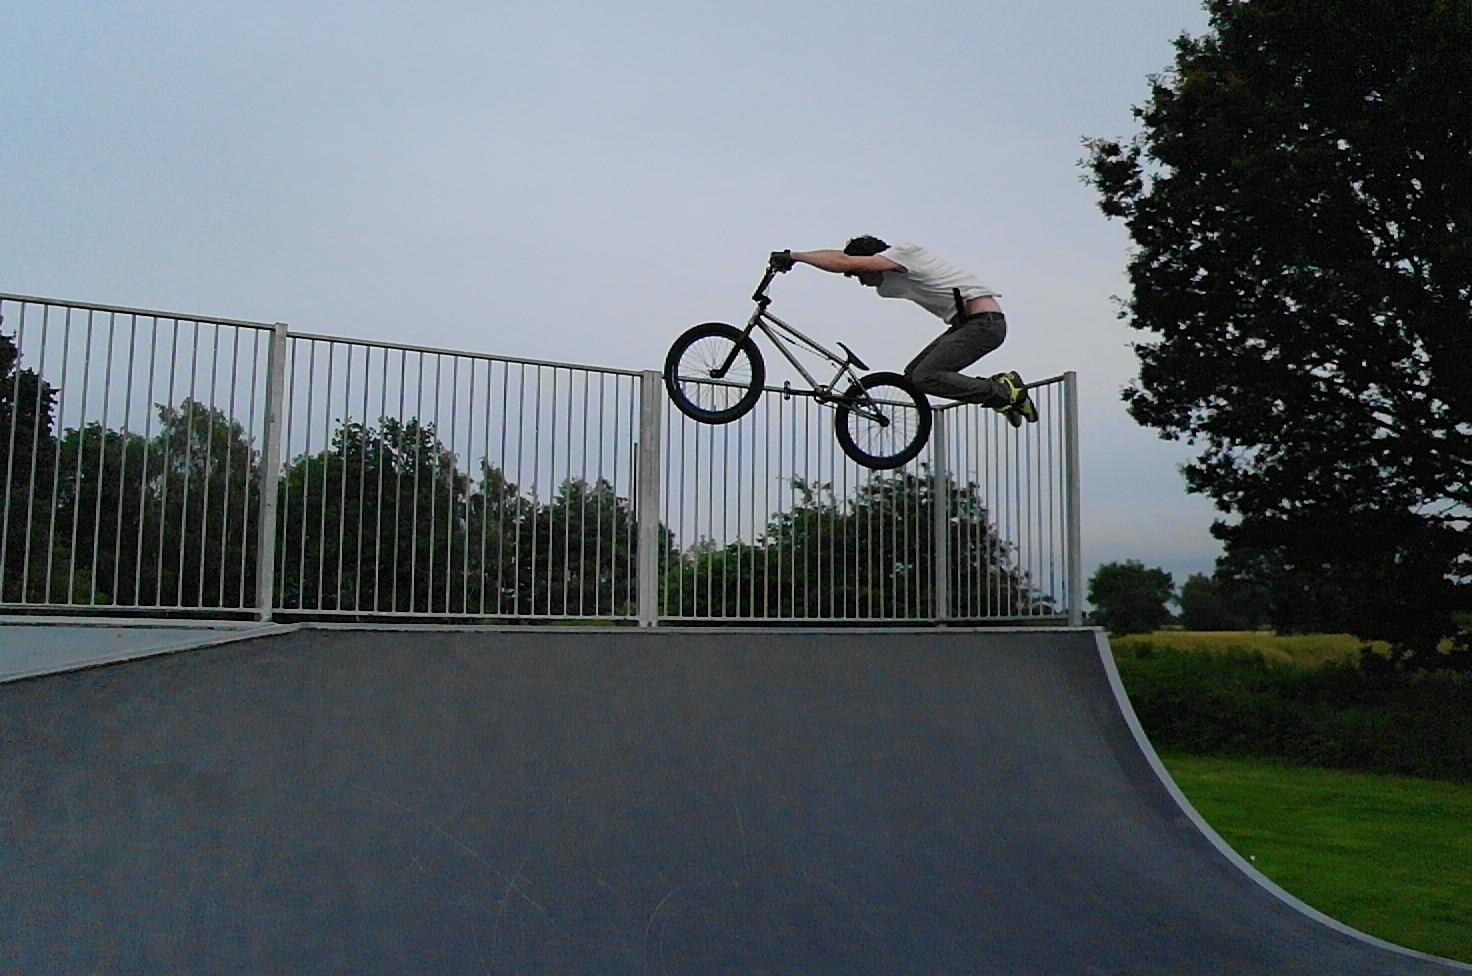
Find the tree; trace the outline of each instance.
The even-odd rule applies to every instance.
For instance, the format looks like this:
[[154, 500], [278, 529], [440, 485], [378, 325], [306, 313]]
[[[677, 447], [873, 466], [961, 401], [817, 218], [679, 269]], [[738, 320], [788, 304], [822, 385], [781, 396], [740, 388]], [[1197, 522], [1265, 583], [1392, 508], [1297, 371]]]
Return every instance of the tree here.
[[1221, 578], [1192, 573], [1182, 586], [1178, 600], [1180, 607], [1180, 622], [1185, 629], [1195, 631], [1235, 631], [1256, 629], [1265, 618], [1264, 599], [1258, 588], [1231, 577]]
[[[933, 479], [927, 474], [901, 472], [867, 479], [850, 497], [838, 498], [830, 484], [793, 479], [794, 504], [772, 515], [762, 535], [752, 543], [734, 542], [721, 546], [702, 539], [668, 565], [664, 587], [664, 602], [675, 615], [734, 617], [930, 618], [934, 610]], [[976, 483], [948, 482], [950, 611], [954, 617], [1053, 614], [1056, 598], [1041, 591], [1017, 561], [1015, 549], [998, 536]]]
[[66, 588], [56, 591], [57, 575], [52, 554], [51, 513], [57, 463], [54, 413], [57, 388], [46, 382], [35, 370], [19, 368], [20, 354], [16, 340], [0, 334], [0, 599], [11, 602], [48, 602], [52, 597], [65, 602]]
[[253, 606], [255, 579], [255, 541], [259, 502], [260, 462], [245, 428], [219, 409], [188, 397], [176, 407], [157, 405], [158, 431], [150, 440], [135, 432], [110, 430], [95, 422], [65, 430], [59, 440], [59, 458], [53, 530], [53, 573], [62, 572], [70, 583], [72, 602], [100, 605], [236, 608]]
[[630, 499], [618, 495], [610, 481], [569, 478], [547, 502], [525, 494], [496, 467], [483, 460], [479, 482], [458, 468], [456, 454], [439, 439], [433, 423], [382, 416], [376, 426], [351, 421], [338, 426], [325, 450], [293, 458], [279, 487], [281, 599], [285, 609], [497, 616], [504, 614], [583, 615], [636, 613], [637, 530]]
[[1095, 608], [1093, 616], [1094, 621], [1116, 635], [1153, 632], [1173, 618], [1167, 605], [1174, 597], [1174, 582], [1172, 576], [1162, 568], [1147, 569], [1139, 560], [1128, 560], [1122, 563], [1114, 562], [1099, 565], [1088, 586], [1088, 598]]
[[467, 573], [466, 523], [471, 479], [457, 468], [455, 454], [439, 441], [433, 424], [383, 417], [376, 428], [352, 421], [339, 426], [326, 450], [292, 459], [280, 484], [280, 598], [283, 608], [363, 611], [460, 612], [465, 609], [469, 580], [477, 574], [478, 566]]
[[60, 440], [60, 480], [55, 517], [58, 548], [65, 548], [65, 564], [74, 581], [73, 600], [84, 603], [134, 605], [159, 602], [157, 563], [162, 516], [160, 498], [149, 478], [149, 460], [157, 477], [163, 467], [157, 451], [149, 452], [149, 440], [138, 434], [105, 429], [99, 423], [88, 423], [80, 429], [66, 429]]
[[[1472, 664], [1472, 652], [1453, 615], [1472, 606], [1472, 138], [1472, 4], [1442, 0], [1209, 0], [1210, 30], [1200, 38], [1179, 37], [1173, 71], [1154, 80], [1133, 141], [1090, 140], [1089, 174], [1106, 215], [1124, 220], [1134, 243], [1125, 318], [1153, 339], [1137, 344], [1140, 378], [1123, 394], [1135, 419], [1166, 437], [1204, 444], [1203, 454], [1185, 468], [1188, 490], [1210, 495], [1227, 515], [1212, 530], [1225, 543], [1224, 574], [1265, 586], [1274, 623], [1284, 624], [1305, 607], [1304, 592], [1322, 590], [1332, 598], [1312, 601], [1314, 623], [1396, 643], [1407, 664]], [[1448, 657], [1436, 649], [1445, 638], [1461, 650]]]

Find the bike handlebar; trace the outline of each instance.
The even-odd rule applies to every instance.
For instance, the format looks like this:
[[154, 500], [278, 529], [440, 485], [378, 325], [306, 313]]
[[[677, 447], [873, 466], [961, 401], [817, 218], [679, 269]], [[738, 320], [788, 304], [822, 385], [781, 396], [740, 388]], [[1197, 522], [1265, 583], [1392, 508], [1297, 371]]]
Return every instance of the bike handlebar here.
[[770, 297], [766, 295], [766, 291], [772, 281], [777, 273], [777, 269], [769, 263], [768, 267], [760, 284], [754, 292], [752, 296], [752, 300], [760, 304], [764, 305], [770, 302]]

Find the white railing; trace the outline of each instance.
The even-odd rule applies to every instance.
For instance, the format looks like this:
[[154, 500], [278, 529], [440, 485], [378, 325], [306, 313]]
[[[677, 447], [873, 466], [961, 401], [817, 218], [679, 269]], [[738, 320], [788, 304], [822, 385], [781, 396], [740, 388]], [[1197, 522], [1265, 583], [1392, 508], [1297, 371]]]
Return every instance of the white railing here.
[[892, 472], [861, 469], [837, 449], [829, 408], [773, 388], [743, 419], [721, 427], [695, 423], [673, 409], [659, 375], [291, 332], [284, 326], [0, 294], [0, 608], [12, 611], [503, 621], [571, 619], [658, 623], [1080, 620], [1076, 380], [1072, 372], [1031, 386], [1041, 421], [1014, 431], [996, 412], [959, 404], [938, 408], [932, 439], [916, 461]]

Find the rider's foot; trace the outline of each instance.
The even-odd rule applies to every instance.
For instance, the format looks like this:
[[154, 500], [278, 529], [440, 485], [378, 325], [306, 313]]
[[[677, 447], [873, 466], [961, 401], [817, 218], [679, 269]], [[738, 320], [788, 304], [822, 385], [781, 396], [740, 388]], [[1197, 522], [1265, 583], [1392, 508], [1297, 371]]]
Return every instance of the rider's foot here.
[[1018, 428], [1023, 420], [1030, 423], [1038, 422], [1038, 414], [1035, 406], [1028, 395], [1022, 377], [1014, 370], [991, 378], [1001, 386], [1009, 397], [1009, 402], [1001, 409], [1007, 416], [1011, 425]]

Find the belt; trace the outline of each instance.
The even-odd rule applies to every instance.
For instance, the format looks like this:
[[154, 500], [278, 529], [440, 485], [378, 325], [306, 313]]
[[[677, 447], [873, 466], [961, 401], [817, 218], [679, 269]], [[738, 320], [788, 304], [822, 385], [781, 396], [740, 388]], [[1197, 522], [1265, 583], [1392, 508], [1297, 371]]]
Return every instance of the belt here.
[[986, 310], [968, 314], [955, 322], [957, 326], [979, 320], [988, 320], [1005, 321], [1004, 313], [998, 311]]

